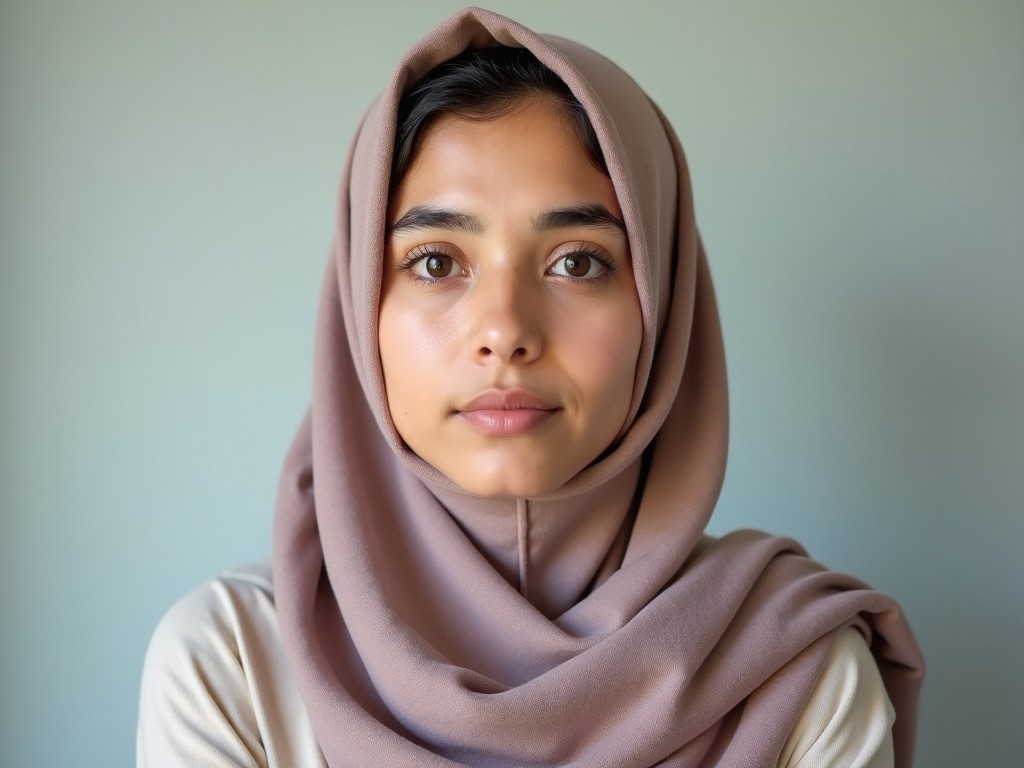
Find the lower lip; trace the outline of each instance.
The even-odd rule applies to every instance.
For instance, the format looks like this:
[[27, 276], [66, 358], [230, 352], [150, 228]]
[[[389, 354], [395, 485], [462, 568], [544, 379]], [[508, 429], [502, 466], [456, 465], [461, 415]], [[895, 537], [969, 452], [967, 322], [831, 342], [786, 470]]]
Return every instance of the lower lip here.
[[458, 414], [478, 431], [490, 435], [516, 435], [528, 433], [548, 421], [558, 411], [554, 410], [530, 409], [483, 409], [485, 410], [463, 411]]

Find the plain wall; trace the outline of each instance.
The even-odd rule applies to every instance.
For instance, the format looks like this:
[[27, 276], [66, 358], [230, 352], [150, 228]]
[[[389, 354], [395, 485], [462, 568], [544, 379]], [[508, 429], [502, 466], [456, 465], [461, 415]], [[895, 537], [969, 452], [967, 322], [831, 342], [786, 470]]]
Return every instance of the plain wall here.
[[[228, 566], [266, 555], [279, 465], [310, 395], [313, 315], [333, 224], [336, 182], [355, 123], [406, 48], [460, 4], [455, 2], [183, 2], [2, 0], [0, 27], [0, 764], [11, 767], [132, 765], [140, 665], [149, 635], [163, 611], [182, 593]], [[852, 572], [901, 600], [929, 661], [919, 732], [919, 766], [1010, 765], [1024, 754], [1020, 716], [1024, 637], [1024, 461], [1024, 4], [1017, 2], [726, 3], [504, 0], [491, 6], [535, 28], [580, 39], [620, 62], [667, 112], [689, 153], [701, 229], [716, 281], [730, 365], [732, 424], [730, 469], [712, 533], [750, 526], [795, 536], [826, 565]]]

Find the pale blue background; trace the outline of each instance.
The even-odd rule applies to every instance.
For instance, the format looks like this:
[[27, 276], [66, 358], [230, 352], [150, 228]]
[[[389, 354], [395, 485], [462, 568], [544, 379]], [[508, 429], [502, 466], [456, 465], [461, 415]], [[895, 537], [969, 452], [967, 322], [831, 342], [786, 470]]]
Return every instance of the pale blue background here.
[[[148, 635], [164, 609], [183, 592], [220, 569], [266, 554], [279, 463], [309, 397], [313, 317], [342, 159], [356, 121], [405, 48], [460, 3], [4, 1], [0, 5], [0, 521], [0, 762], [4, 767], [132, 765], [138, 677]], [[690, 154], [700, 224], [716, 276], [730, 365], [733, 417], [731, 465], [714, 532], [750, 525], [797, 536], [827, 565], [855, 572], [901, 600], [930, 662], [920, 729], [919, 766], [1012, 765], [1024, 754], [1020, 701], [1024, 690], [1022, 568], [1024, 476], [1024, 2], [699, 3], [543, 0], [494, 4], [532, 26], [586, 41], [624, 65], [667, 111]]]

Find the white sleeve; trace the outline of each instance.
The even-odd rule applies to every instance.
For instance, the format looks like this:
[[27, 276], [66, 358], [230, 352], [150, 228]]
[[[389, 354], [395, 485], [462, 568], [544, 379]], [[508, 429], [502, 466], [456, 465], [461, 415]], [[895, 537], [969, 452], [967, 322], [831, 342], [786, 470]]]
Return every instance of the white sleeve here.
[[895, 715], [876, 664], [862, 636], [857, 630], [851, 628], [844, 631], [834, 645], [822, 673], [781, 754], [778, 768], [892, 768], [894, 764], [892, 737], [892, 727]]
[[233, 641], [235, 634], [222, 604], [226, 597], [221, 584], [210, 582], [183, 597], [165, 615], [157, 627], [148, 647], [143, 668], [137, 736], [137, 768], [159, 768], [174, 766], [213, 768], [266, 768], [267, 762], [238, 649]]

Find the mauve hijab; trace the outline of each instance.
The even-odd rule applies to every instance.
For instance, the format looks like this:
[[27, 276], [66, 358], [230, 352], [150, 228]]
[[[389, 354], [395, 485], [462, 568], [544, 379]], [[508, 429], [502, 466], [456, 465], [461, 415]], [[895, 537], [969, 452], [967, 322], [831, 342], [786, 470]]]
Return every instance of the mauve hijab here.
[[[725, 362], [713, 290], [696, 227], [685, 159], [671, 126], [630, 77], [596, 52], [562, 38], [539, 35], [495, 13], [471, 8], [455, 14], [409, 51], [359, 127], [343, 173], [336, 236], [327, 266], [317, 321], [312, 405], [285, 458], [273, 530], [275, 595], [286, 654], [329, 766], [774, 766], [839, 632], [855, 624], [867, 637], [897, 712], [894, 740], [898, 766], [911, 765], [921, 655], [897, 604], [850, 577], [826, 571], [791, 541], [745, 530], [714, 541], [702, 535], [722, 486], [728, 440]], [[644, 333], [630, 415], [612, 449], [547, 498], [487, 499], [470, 496], [404, 446], [390, 419], [376, 341], [391, 155], [398, 99], [425, 71], [465, 50], [497, 44], [527, 48], [566, 82], [594, 124], [624, 216], [643, 315]]]

